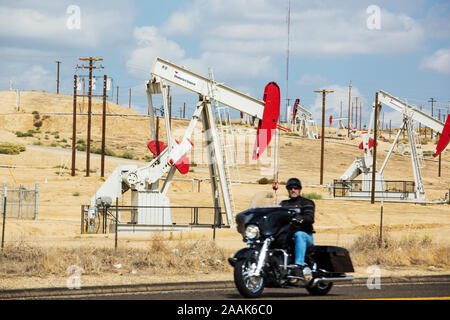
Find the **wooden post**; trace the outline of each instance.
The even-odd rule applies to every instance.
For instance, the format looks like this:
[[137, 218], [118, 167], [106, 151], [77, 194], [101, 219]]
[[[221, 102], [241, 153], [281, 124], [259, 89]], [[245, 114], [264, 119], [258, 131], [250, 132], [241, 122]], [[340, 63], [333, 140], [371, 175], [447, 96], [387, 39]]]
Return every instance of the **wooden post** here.
[[348, 112], [348, 120], [347, 118], [348, 128], [347, 137], [350, 137], [350, 112], [351, 96], [351, 84], [350, 82], [349, 89], [349, 95]]
[[89, 78], [88, 99], [88, 111], [87, 132], [87, 139], [86, 144], [87, 142], [86, 155], [86, 177], [90, 177], [90, 150], [91, 136], [91, 132], [92, 100], [92, 88], [93, 84], [92, 77], [92, 73], [93, 61], [89, 59]]
[[81, 234], [84, 234], [85, 233], [84, 216], [84, 211], [85, 205], [82, 205], [81, 208]]
[[2, 251], [4, 248], [5, 231], [6, 219], [6, 208], [7, 198], [6, 191], [7, 193], [6, 185], [4, 182], [3, 187], [3, 193], [2, 197], [3, 197], [2, 216], [3, 220], [2, 227], [2, 234], [1, 245]]
[[116, 196], [116, 212], [115, 219], [116, 217], [115, 226], [115, 249], [117, 252], [118, 240], [118, 199]]
[[379, 242], [379, 248], [381, 248], [382, 242], [382, 237], [383, 221], [383, 200], [381, 200], [381, 204], [380, 221], [380, 225]]
[[71, 176], [75, 176], [75, 171], [76, 151], [76, 116], [77, 110], [76, 112], [77, 94], [77, 75], [74, 75], [74, 83], [73, 104], [73, 121], [72, 142], [72, 161]]
[[378, 101], [378, 91], [376, 94], [375, 102], [374, 133], [373, 157], [372, 170], [372, 181], [371, 200], [371, 204], [374, 204], [375, 200], [375, 189], [376, 185], [375, 181], [376, 175], [376, 160], [377, 140], [377, 135], [378, 115], [378, 110], [379, 106]]
[[104, 165], [105, 147], [105, 143], [106, 123], [106, 99], [107, 79], [107, 75], [104, 75], [103, 97], [102, 121], [102, 132], [101, 153], [101, 177], [104, 177]]
[[331, 93], [335, 91], [319, 90], [313, 91], [317, 93], [322, 93], [322, 121], [321, 142], [321, 153], [320, 174], [320, 185], [324, 184], [323, 183], [323, 179], [324, 161], [324, 146], [325, 126], [325, 101], [326, 93]]

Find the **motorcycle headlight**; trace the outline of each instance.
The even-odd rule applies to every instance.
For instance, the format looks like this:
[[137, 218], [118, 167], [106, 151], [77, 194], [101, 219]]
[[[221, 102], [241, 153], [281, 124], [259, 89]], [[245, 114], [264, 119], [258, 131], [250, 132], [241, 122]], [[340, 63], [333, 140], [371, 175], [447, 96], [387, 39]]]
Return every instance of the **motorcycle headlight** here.
[[254, 225], [248, 225], [246, 228], [245, 233], [245, 235], [248, 239], [252, 240], [258, 238], [260, 233], [259, 228], [258, 226]]

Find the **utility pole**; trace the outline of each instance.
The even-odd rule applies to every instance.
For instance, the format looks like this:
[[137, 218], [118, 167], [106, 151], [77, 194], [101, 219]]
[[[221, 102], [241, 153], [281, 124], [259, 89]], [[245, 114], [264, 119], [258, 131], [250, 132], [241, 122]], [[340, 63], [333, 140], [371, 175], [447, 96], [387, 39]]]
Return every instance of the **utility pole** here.
[[352, 102], [351, 113], [351, 126], [353, 130], [354, 124], [354, 102]]
[[[392, 131], [391, 124], [391, 118], [389, 121], [389, 142], [391, 142], [391, 135]], [[420, 139], [420, 134], [419, 137]]]
[[323, 179], [324, 159], [324, 146], [325, 126], [325, 101], [326, 93], [332, 93], [335, 91], [328, 91], [324, 89], [325, 90], [319, 90], [313, 91], [317, 93], [322, 93], [322, 122], [321, 143], [321, 155], [320, 176], [320, 185], [324, 184], [323, 183]]
[[286, 60], [286, 124], [288, 121], [288, 114], [287, 114], [289, 102], [288, 95], [289, 97], [289, 81], [288, 83], [289, 75], [289, 63], [290, 35], [290, 0], [288, 2], [287, 22], [287, 41]]
[[119, 101], [119, 86], [117, 86], [116, 102], [117, 106], [119, 103], [118, 104]]
[[350, 80], [349, 89], [348, 112], [348, 131], [347, 136], [350, 137], [350, 112], [351, 96], [351, 91], [352, 85], [351, 87], [351, 82]]
[[91, 131], [91, 126], [92, 104], [92, 85], [93, 87], [92, 75], [93, 69], [103, 69], [103, 66], [94, 66], [93, 63], [104, 59], [100, 58], [94, 58], [91, 57], [87, 58], [79, 58], [80, 61], [88, 61], [90, 66], [77, 66], [77, 68], [85, 69], [89, 69], [89, 78], [88, 101], [88, 116], [87, 133], [87, 137], [86, 160], [86, 177], [89, 177], [90, 173], [90, 153]]
[[83, 88], [82, 107], [80, 109], [80, 113], [84, 112], [85, 102], [85, 79], [84, 77], [82, 78]]
[[76, 115], [77, 109], [76, 111], [77, 93], [77, 75], [74, 75], [74, 83], [73, 104], [73, 122], [72, 143], [72, 159], [71, 172], [71, 176], [75, 176], [76, 148]]
[[87, 178], [90, 174], [90, 151], [91, 129], [91, 123], [92, 101], [92, 74], [93, 60], [89, 59], [89, 78], [88, 99], [88, 110], [87, 139], [86, 160], [86, 176]]
[[129, 88], [129, 107], [131, 110], [131, 88]]
[[167, 90], [168, 96], [167, 95], [168, 105], [168, 110], [164, 110], [164, 112], [168, 112], [169, 114], [169, 126], [171, 129], [171, 121], [172, 111], [171, 113], [172, 106], [172, 102], [170, 94], [170, 86], [168, 86], [168, 92]]
[[[421, 131], [421, 122], [419, 122], [419, 137], [420, 139]], [[422, 105], [420, 105], [420, 111], [422, 111]]]
[[375, 200], [375, 189], [376, 185], [375, 181], [376, 177], [376, 163], [377, 143], [377, 136], [378, 116], [378, 110], [381, 106], [378, 101], [378, 93], [377, 91], [375, 101], [374, 132], [374, 138], [373, 153], [372, 174], [372, 178], [371, 199], [371, 204], [374, 204]]
[[107, 75], [104, 75], [103, 97], [102, 121], [102, 132], [101, 153], [101, 177], [104, 177], [104, 163], [105, 147], [105, 143], [106, 123], [106, 113], [107, 83]]
[[[434, 117], [433, 106], [434, 108], [434, 102], [438, 102], [435, 100], [433, 99], [435, 98], [429, 98], [431, 99], [427, 102], [431, 102], [431, 116]], [[431, 131], [431, 139], [433, 139], [433, 131], [430, 127]]]
[[362, 130], [362, 103], [360, 100], [360, 115], [359, 126], [359, 130]]
[[56, 61], [57, 65], [57, 94], [59, 94], [59, 87], [60, 81], [59, 77], [60, 69], [60, 65], [61, 61]]

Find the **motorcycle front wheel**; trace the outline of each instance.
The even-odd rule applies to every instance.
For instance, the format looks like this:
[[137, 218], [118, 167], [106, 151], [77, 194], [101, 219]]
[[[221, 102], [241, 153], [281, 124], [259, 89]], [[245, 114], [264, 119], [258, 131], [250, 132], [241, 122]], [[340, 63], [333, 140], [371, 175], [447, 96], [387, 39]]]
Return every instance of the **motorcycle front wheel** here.
[[252, 259], [243, 259], [236, 262], [234, 269], [234, 281], [236, 286], [238, 290], [241, 295], [247, 298], [256, 298], [261, 296], [264, 290], [265, 284], [264, 277], [260, 276], [249, 276], [250, 272], [256, 269], [256, 261]]

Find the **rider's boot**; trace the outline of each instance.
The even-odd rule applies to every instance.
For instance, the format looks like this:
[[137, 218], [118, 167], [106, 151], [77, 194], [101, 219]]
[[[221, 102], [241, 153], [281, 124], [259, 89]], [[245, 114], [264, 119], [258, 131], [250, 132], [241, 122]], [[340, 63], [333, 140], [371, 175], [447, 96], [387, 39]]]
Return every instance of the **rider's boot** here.
[[303, 271], [303, 266], [299, 265], [294, 265], [296, 266], [292, 269], [291, 274], [294, 277], [303, 279], [304, 278]]
[[312, 270], [306, 265], [304, 265], [302, 270], [303, 278], [307, 281], [311, 280], [312, 276]]

